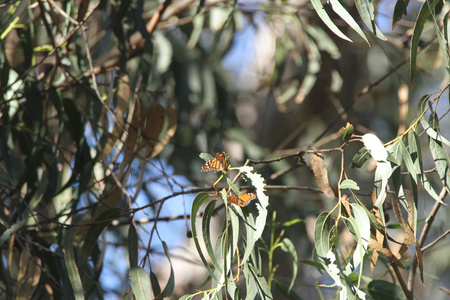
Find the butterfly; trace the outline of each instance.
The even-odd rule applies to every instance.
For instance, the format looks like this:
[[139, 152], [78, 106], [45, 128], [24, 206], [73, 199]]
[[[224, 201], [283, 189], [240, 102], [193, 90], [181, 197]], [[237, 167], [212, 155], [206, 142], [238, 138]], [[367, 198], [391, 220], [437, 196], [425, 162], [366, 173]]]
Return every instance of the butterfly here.
[[204, 164], [201, 169], [201, 172], [207, 172], [211, 171], [216, 172], [222, 171], [223, 172], [228, 170], [229, 166], [228, 160], [229, 156], [227, 153], [223, 152], [217, 152], [216, 155]]
[[231, 202], [241, 207], [244, 207], [248, 205], [252, 200], [256, 198], [256, 194], [252, 193], [245, 193], [238, 196], [229, 196], [227, 199], [227, 201]]

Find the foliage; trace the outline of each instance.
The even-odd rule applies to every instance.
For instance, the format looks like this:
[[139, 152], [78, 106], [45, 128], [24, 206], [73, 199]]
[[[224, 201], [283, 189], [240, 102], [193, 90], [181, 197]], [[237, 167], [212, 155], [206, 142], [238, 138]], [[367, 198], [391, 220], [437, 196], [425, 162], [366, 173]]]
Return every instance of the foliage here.
[[[427, 0], [422, 3], [396, 0], [388, 31], [380, 23], [383, 1], [259, 1], [67, 1], [31, 1], [7, 1], [0, 5], [0, 247], [2, 262], [0, 270], [0, 295], [6, 299], [100, 299], [114, 296], [125, 299], [201, 298], [208, 299], [299, 299], [324, 293], [343, 299], [411, 299], [448, 291], [448, 286], [437, 291], [438, 279], [450, 260], [434, 257], [429, 249], [447, 249], [448, 221], [437, 213], [446, 208], [450, 184], [447, 98], [450, 58], [448, 24], [450, 6], [442, 0]], [[178, 248], [187, 247], [176, 234], [177, 221], [183, 221], [195, 258], [175, 254]], [[184, 271], [179, 273], [180, 261], [198, 267], [207, 273]], [[201, 158], [207, 162], [219, 158], [218, 167], [201, 168]], [[257, 45], [245, 54], [242, 39]], [[199, 150], [224, 151], [222, 155], [199, 154]], [[381, 60], [395, 56], [388, 68], [383, 69]], [[402, 86], [414, 91], [410, 98], [400, 91]], [[417, 110], [407, 113], [417, 97]], [[428, 285], [431, 290], [415, 285], [418, 280]], [[191, 278], [181, 286], [180, 274]], [[314, 226], [308, 225], [307, 217], [314, 215]], [[397, 91], [400, 102], [391, 101]], [[374, 49], [382, 49], [386, 54], [377, 54]]]

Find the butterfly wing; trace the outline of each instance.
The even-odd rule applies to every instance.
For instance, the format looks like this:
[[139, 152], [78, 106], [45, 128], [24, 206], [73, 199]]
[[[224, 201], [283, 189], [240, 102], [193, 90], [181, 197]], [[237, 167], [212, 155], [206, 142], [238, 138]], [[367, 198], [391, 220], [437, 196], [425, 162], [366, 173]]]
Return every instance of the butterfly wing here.
[[202, 166], [201, 171], [202, 172], [207, 172], [211, 171], [216, 172], [223, 171], [227, 170], [229, 165], [228, 162], [228, 156], [229, 155], [224, 152], [218, 152], [215, 157], [214, 157], [208, 161]]
[[256, 198], [256, 194], [252, 193], [247, 193], [237, 196], [231, 196], [227, 198], [228, 201], [233, 203], [241, 207], [244, 207], [248, 205], [252, 200]]

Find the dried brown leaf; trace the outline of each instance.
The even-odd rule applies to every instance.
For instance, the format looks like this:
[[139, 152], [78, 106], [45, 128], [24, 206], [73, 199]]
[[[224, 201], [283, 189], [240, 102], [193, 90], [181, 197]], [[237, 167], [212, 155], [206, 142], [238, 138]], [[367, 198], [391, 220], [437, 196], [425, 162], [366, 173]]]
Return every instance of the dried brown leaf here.
[[329, 183], [328, 174], [324, 158], [321, 154], [315, 152], [312, 156], [311, 161], [311, 165], [316, 181], [318, 185], [321, 190], [328, 198], [333, 199], [336, 197], [334, 192]]
[[[164, 126], [165, 121], [166, 111], [162, 105], [158, 104], [156, 106], [152, 106], [147, 112], [145, 128], [143, 134], [143, 138], [139, 145], [138, 150], [140, 150], [146, 146], [147, 146], [146, 153], [151, 153], [157, 143]], [[148, 157], [148, 155], [145, 156]]]
[[172, 106], [172, 105], [168, 107], [168, 126], [166, 131], [164, 135], [161, 139], [159, 143], [156, 144], [152, 152], [147, 151], [146, 155], [152, 157], [154, 157], [158, 155], [164, 148], [169, 142], [171, 137], [173, 137], [176, 131], [177, 125], [177, 112], [174, 106]]
[[370, 238], [369, 243], [369, 247], [370, 247], [379, 252], [383, 254], [390, 259], [391, 262], [395, 264], [404, 269], [406, 269], [405, 268], [401, 262], [398, 259], [390, 250], [389, 248], [383, 247], [383, 245], [379, 243], [379, 242], [372, 238]]

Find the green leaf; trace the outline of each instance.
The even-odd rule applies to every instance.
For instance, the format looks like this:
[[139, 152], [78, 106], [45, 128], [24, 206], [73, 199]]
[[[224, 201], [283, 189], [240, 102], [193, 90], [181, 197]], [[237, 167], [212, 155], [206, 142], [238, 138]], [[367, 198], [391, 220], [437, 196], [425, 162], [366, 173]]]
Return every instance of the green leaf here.
[[237, 249], [238, 245], [239, 233], [240, 235], [239, 228], [239, 220], [238, 216], [233, 209], [232, 209], [228, 215], [228, 216], [231, 226], [231, 240], [230, 251], [231, 255], [230, 257], [230, 261], [234, 261], [234, 254], [236, 253], [235, 249]]
[[314, 261], [306, 260], [300, 260], [298, 261], [304, 264], [312, 266], [316, 268], [318, 269], [316, 270], [322, 271], [320, 270], [324, 270], [324, 268], [322, 264]]
[[444, 62], [444, 65], [447, 70], [448, 73], [449, 70], [449, 65], [450, 59], [449, 54], [448, 41], [447, 41], [445, 36], [443, 36], [438, 23], [438, 19], [436, 15], [435, 14], [436, 7], [435, 6], [437, 2], [432, 0], [426, 0], [427, 3], [432, 16], [432, 19], [434, 22], [436, 33], [437, 38], [440, 46], [441, 53], [440, 53], [442, 58]]
[[78, 267], [75, 260], [75, 253], [74, 248], [72, 243], [77, 232], [79, 228], [70, 228], [66, 233], [64, 240], [64, 258], [69, 278], [73, 290], [73, 294], [76, 300], [80, 300], [84, 299], [84, 294], [81, 279], [79, 272]]
[[284, 297], [283, 299], [296, 300], [302, 300], [302, 298], [290, 289], [284, 283], [274, 279], [276, 288]]
[[391, 164], [388, 162], [377, 161], [377, 167], [375, 172], [374, 181], [374, 187], [377, 198], [375, 205], [376, 207], [380, 208], [384, 202], [386, 197], [386, 190], [388, 182], [388, 180], [391, 176], [393, 172], [397, 167], [393, 168], [391, 168]]
[[150, 274], [150, 279], [153, 292], [153, 293], [155, 297], [160, 294], [161, 294], [161, 289], [157, 276], [154, 272], [151, 271]]
[[138, 265], [138, 237], [136, 229], [134, 225], [135, 224], [130, 224], [128, 234], [128, 240], [127, 238], [128, 246], [128, 252], [130, 268], [132, 268]]
[[214, 157], [211, 154], [207, 153], [201, 153], [200, 152], [199, 157], [206, 161], [208, 161], [212, 159]]
[[352, 168], [359, 168], [368, 160], [370, 156], [369, 157], [370, 152], [366, 149], [368, 148], [362, 147], [364, 148], [360, 149], [359, 153], [354, 156], [352, 160], [351, 167]]
[[0, 237], [0, 246], [9, 238], [11, 234], [12, 234], [22, 227], [27, 221], [28, 219], [26, 218], [17, 223], [12, 225], [11, 227], [4, 231]]
[[257, 196], [258, 202], [255, 201], [258, 214], [254, 220], [252, 215], [248, 215], [245, 217], [246, 223], [245, 225], [247, 234], [247, 243], [242, 262], [246, 262], [250, 255], [254, 246], [257, 241], [261, 236], [264, 230], [266, 224], [267, 216], [267, 207], [269, 203], [269, 197], [264, 193], [265, 187], [264, 178], [259, 174], [254, 172], [253, 167], [247, 166], [242, 166], [244, 167], [235, 168], [239, 170], [255, 189], [255, 192]]
[[372, 0], [355, 0], [356, 7], [361, 18], [364, 23], [378, 38], [382, 40], [386, 40], [386, 38], [379, 28], [378, 27], [375, 22], [374, 6], [372, 2]]
[[333, 22], [328, 15], [323, 6], [321, 1], [319, 0], [311, 0], [313, 7], [319, 16], [329, 29], [339, 37], [345, 40], [352, 42], [345, 34], [343, 34]]
[[409, 152], [404, 144], [402, 139], [398, 139], [397, 142], [401, 155], [407, 169], [413, 180], [417, 183], [417, 178], [418, 176], [421, 172], [420, 168], [415, 164], [414, 163]]
[[405, 299], [401, 287], [395, 284], [382, 280], [372, 280], [367, 287], [368, 295], [370, 295], [373, 300], [383, 300], [387, 299], [398, 300]]
[[299, 218], [297, 218], [292, 220], [291, 220], [283, 223], [282, 226], [285, 227], [289, 227], [298, 223], [303, 222], [304, 222], [304, 220]]
[[411, 0], [397, 0], [397, 2], [394, 9], [393, 16], [392, 24], [392, 28], [393, 30], [401, 19], [402, 19], [403, 15], [407, 16], [407, 7], [410, 1]]
[[168, 260], [169, 260], [170, 268], [170, 276], [168, 281], [164, 289], [159, 295], [155, 297], [155, 300], [162, 299], [171, 296], [173, 292], [175, 287], [174, 274], [172, 264], [171, 262], [169, 250], [166, 243], [162, 240], [162, 246], [163, 244], [165, 254]]
[[[423, 30], [424, 26], [430, 15], [430, 9], [426, 0], [422, 5], [417, 17], [413, 31], [410, 54], [410, 81], [414, 82], [415, 73], [417, 57], [417, 53], [418, 47]], [[438, 1], [440, 0], [433, 0]]]
[[[90, 226], [88, 231], [85, 237], [85, 240], [80, 252], [79, 260], [79, 264], [82, 265], [86, 264], [94, 249], [98, 241], [99, 236], [103, 231], [110, 223], [114, 218], [118, 216], [120, 212], [120, 208], [112, 208], [106, 210], [95, 219], [95, 222], [99, 222], [101, 223], [96, 223]], [[100, 222], [104, 220], [106, 222]]]
[[348, 123], [347, 124], [347, 125], [339, 130], [339, 135], [343, 141], [344, 143], [348, 143], [352, 137], [352, 136], [354, 132], [354, 127], [352, 124]]
[[[429, 139], [429, 145], [430, 149], [436, 168], [437, 172], [442, 183], [445, 188], [450, 192], [450, 181], [449, 160], [448, 155], [445, 149], [442, 145], [442, 143], [438, 141], [433, 139]], [[442, 200], [438, 197], [439, 200], [442, 204]]]
[[233, 191], [236, 195], [240, 195], [241, 193], [239, 187], [231, 181], [231, 179], [227, 177], [226, 179], [229, 186]]
[[[422, 158], [422, 154], [420, 142], [417, 133], [412, 129], [408, 134], [408, 140], [409, 152], [413, 161], [416, 167], [419, 171], [418, 175], [421, 183], [424, 188], [428, 193], [430, 195], [437, 201], [441, 201], [441, 200], [430, 183], [426, 174], [423, 169]], [[417, 199], [417, 189], [413, 189], [415, 199]]]
[[195, 198], [192, 205], [190, 218], [191, 224], [192, 236], [194, 240], [195, 245], [201, 259], [205, 267], [208, 271], [210, 276], [215, 279], [215, 276], [214, 271], [210, 268], [209, 264], [206, 259], [201, 248], [196, 227], [196, 223], [197, 215], [201, 206], [207, 201], [209, 197], [208, 193], [203, 192], [198, 194]]
[[316, 220], [314, 234], [315, 248], [318, 256], [324, 258], [330, 249], [330, 234], [331, 220], [331, 216], [329, 212], [322, 212]]
[[370, 238], [370, 220], [364, 208], [356, 203], [351, 203], [351, 205], [353, 212], [355, 224], [357, 232], [354, 236], [357, 242], [357, 245], [353, 257], [353, 271], [354, 273], [359, 265], [360, 269], [358, 281], [358, 286], [360, 286], [363, 271], [364, 256], [367, 251]]
[[144, 268], [137, 266], [131, 269], [129, 273], [132, 289], [136, 300], [150, 300], [151, 298], [150, 294], [151, 290], [150, 285], [150, 280], [148, 275]]
[[271, 291], [264, 276], [262, 276], [261, 272], [254, 266], [250, 264], [248, 264], [249, 270], [249, 274], [254, 280], [256, 284], [257, 290], [258, 288], [259, 294], [261, 299], [273, 299], [273, 297], [271, 293]]
[[346, 179], [341, 182], [340, 187], [341, 190], [345, 189], [358, 190], [360, 189], [356, 182], [350, 179]]
[[292, 266], [293, 272], [291, 282], [289, 286], [288, 292], [290, 292], [294, 284], [297, 277], [298, 266], [297, 259], [298, 261], [296, 249], [294, 245], [290, 239], [286, 238], [284, 238], [281, 242], [281, 248], [282, 250], [290, 255], [292, 259]]
[[210, 222], [214, 212], [216, 201], [217, 200], [211, 200], [205, 208], [202, 220], [202, 228], [203, 240], [205, 244], [206, 249], [211, 259], [211, 261], [218, 272], [222, 273], [224, 271], [223, 270], [216, 257], [214, 253], [213, 247], [211, 239], [210, 230], [211, 226]]
[[369, 46], [370, 46], [370, 44], [365, 35], [358, 24], [348, 12], [340, 3], [338, 0], [329, 0], [329, 3], [336, 14], [337, 14], [354, 30], [366, 41]]

